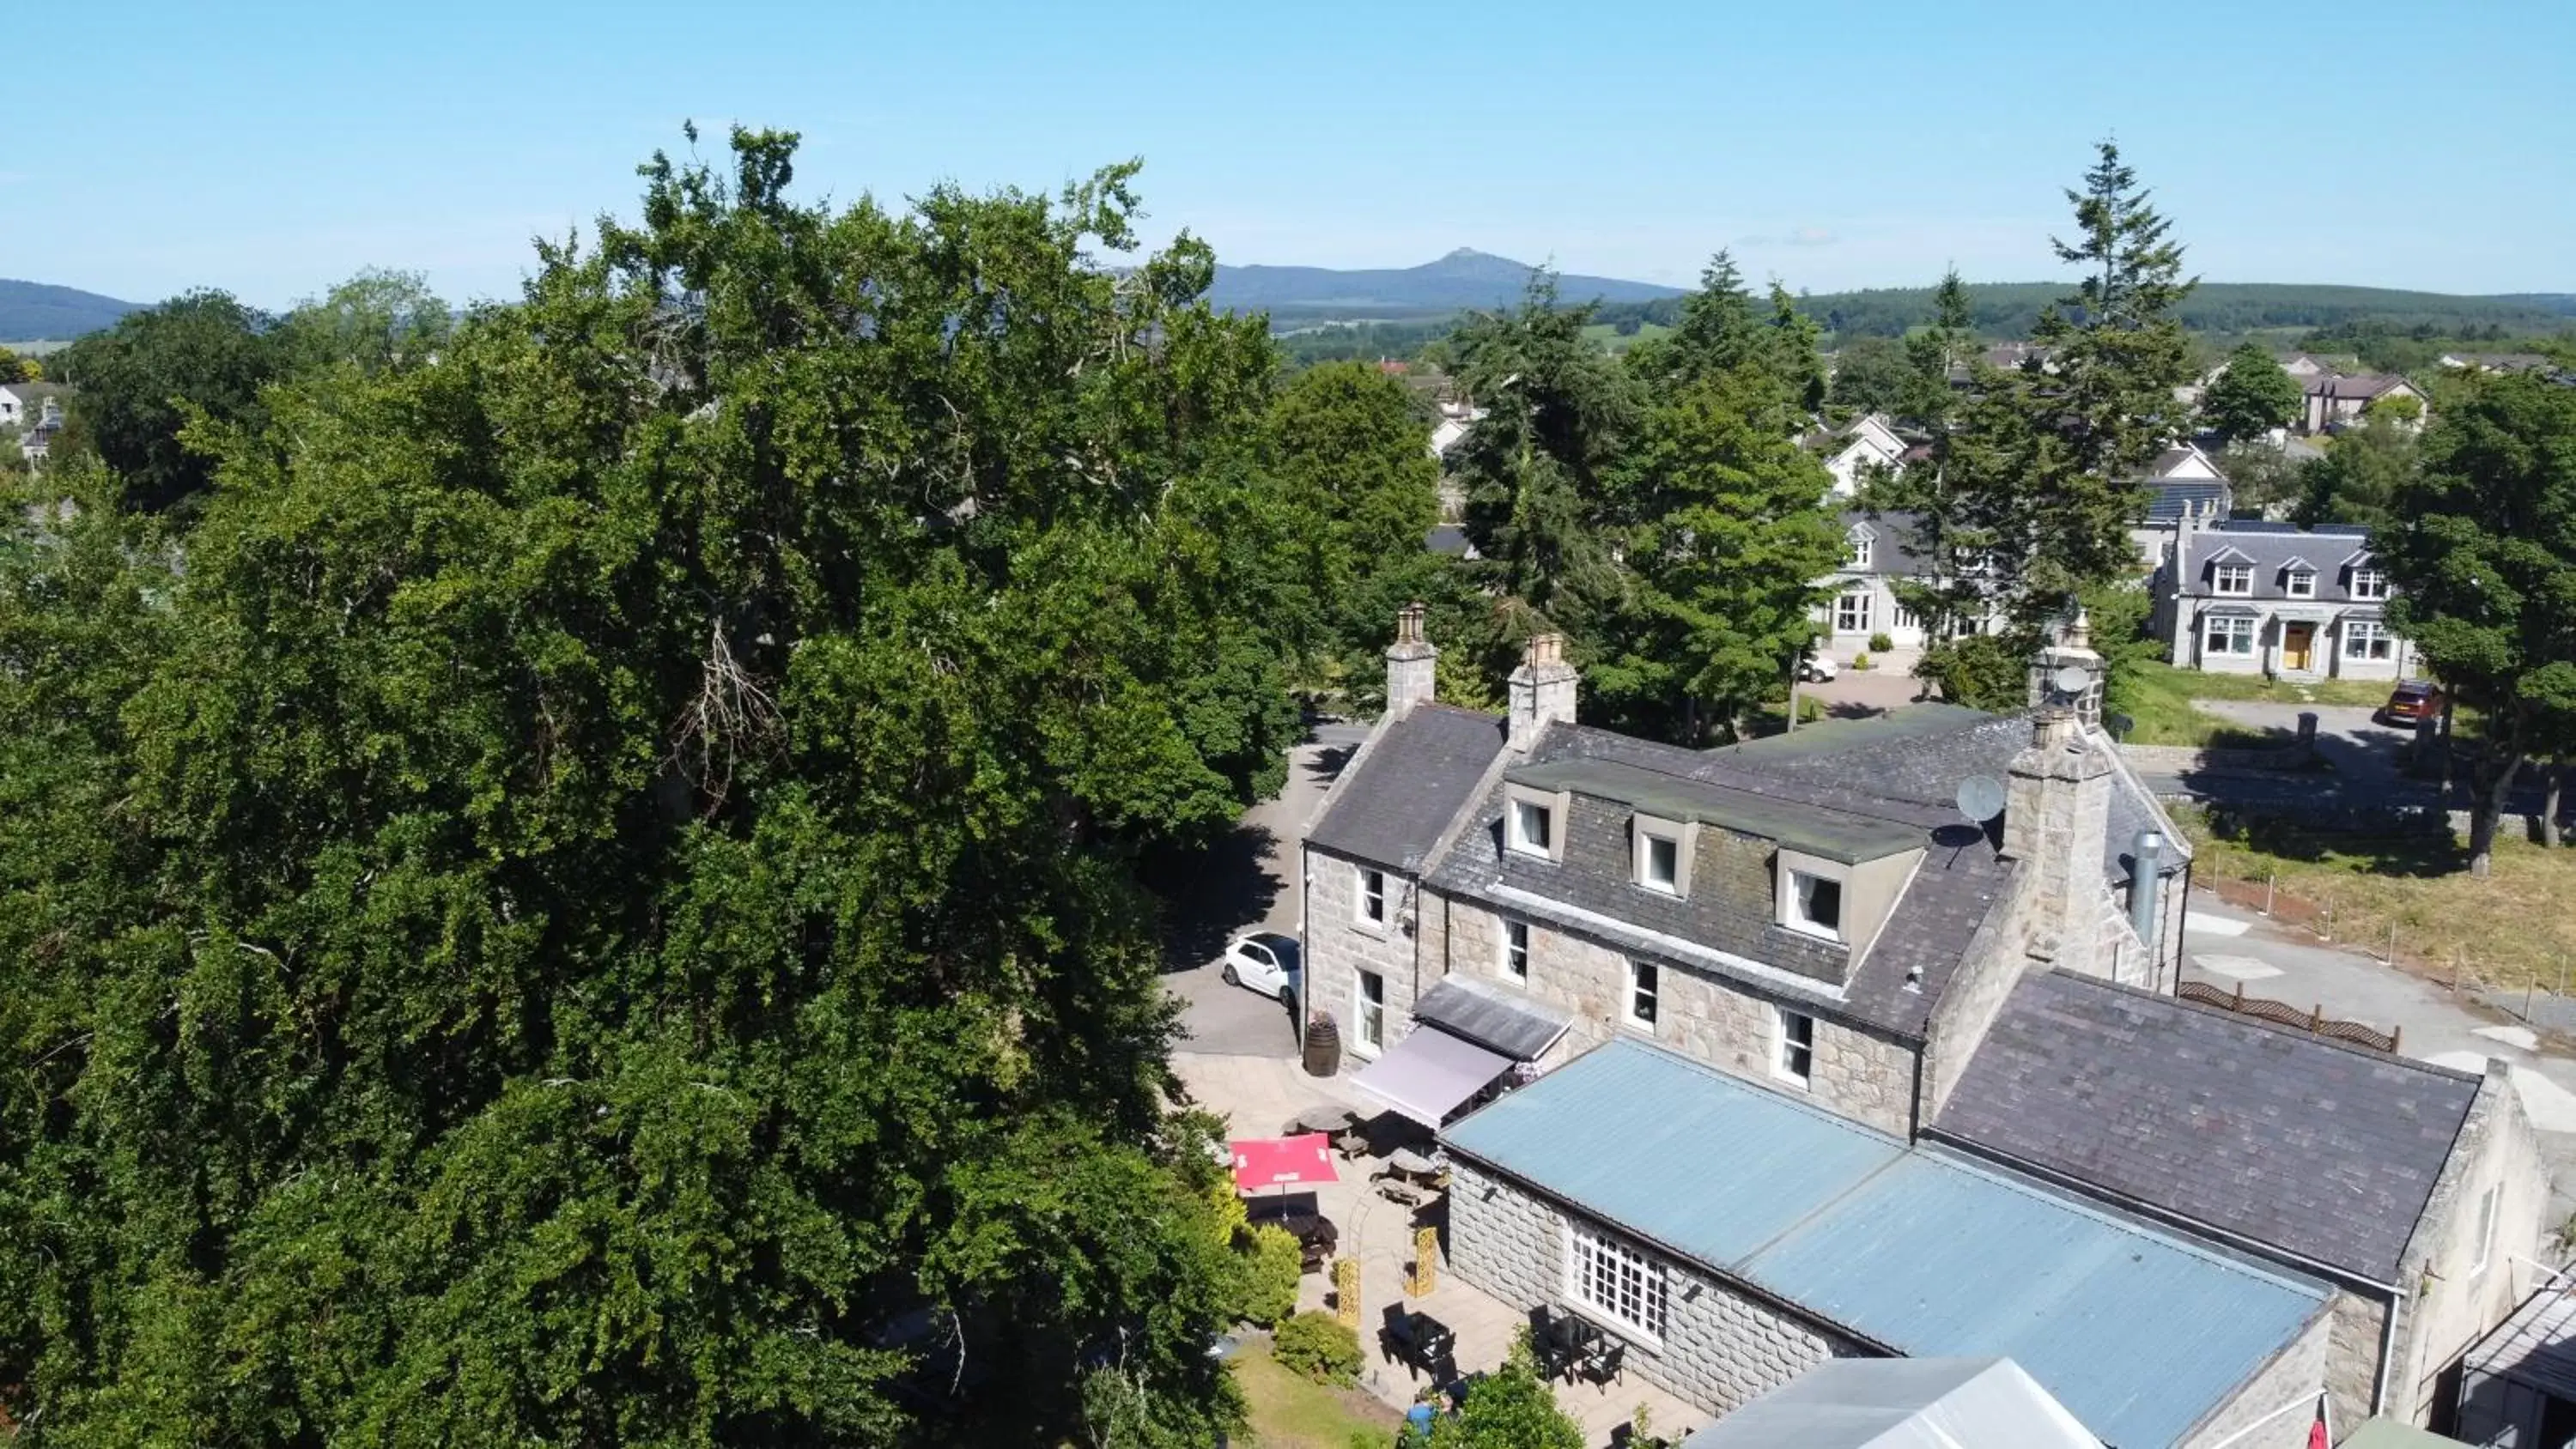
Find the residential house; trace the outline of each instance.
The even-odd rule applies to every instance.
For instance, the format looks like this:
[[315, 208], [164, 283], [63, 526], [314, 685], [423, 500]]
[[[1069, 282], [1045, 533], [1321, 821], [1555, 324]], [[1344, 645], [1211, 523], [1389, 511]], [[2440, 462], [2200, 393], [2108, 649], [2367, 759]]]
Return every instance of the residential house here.
[[2556, 365], [2553, 359], [2543, 354], [2524, 352], [2448, 352], [2438, 359], [2438, 364], [2446, 369], [2487, 373], [2515, 372], [2547, 369]]
[[1873, 474], [1897, 469], [1908, 452], [1908, 443], [1894, 431], [1891, 420], [1882, 414], [1868, 414], [1839, 429], [1821, 429], [1802, 439], [1803, 444], [1820, 456], [1833, 480], [1829, 496], [1847, 500], [1857, 495], [1863, 483]]
[[2284, 355], [2276, 355], [2276, 359], [2286, 373], [2303, 384], [2317, 378], [2334, 375], [2340, 370], [2335, 365], [2304, 352], [2296, 352]]
[[2306, 680], [2337, 678], [2392, 680], [2408, 677], [2414, 662], [2411, 645], [2388, 624], [2385, 608], [2392, 587], [2371, 553], [2366, 528], [2330, 524], [2312, 529], [2266, 520], [2228, 520], [2204, 529], [2187, 522], [2177, 529], [2155, 580], [2154, 631], [2169, 642], [2172, 662], [2179, 667]]
[[1489, 412], [1461, 401], [1449, 400], [1437, 404], [1438, 416], [1431, 433], [1428, 446], [1432, 457], [1445, 462], [1448, 455], [1464, 438], [1473, 425]]
[[59, 397], [64, 390], [60, 385], [38, 382], [15, 382], [0, 385], [0, 429], [21, 430], [33, 425], [41, 418], [45, 401]]
[[66, 424], [59, 396], [42, 396], [36, 421], [21, 431], [18, 440], [22, 458], [31, 469], [48, 461], [53, 443]]
[[2412, 398], [2420, 408], [2428, 403], [2423, 393], [2403, 378], [2388, 375], [2324, 375], [2305, 380], [2301, 431], [2311, 435], [2327, 432], [2359, 421], [2370, 404], [2393, 398]]
[[[2344, 1376], [2369, 1300], [2335, 1274], [2388, 1284], [2414, 1265], [2465, 1273], [2456, 1245], [2492, 1237], [2498, 1252], [2530, 1252], [2525, 1160], [2515, 1101], [2454, 1073], [2396, 1077], [2381, 1098], [2355, 1092], [2340, 1135], [2302, 1152], [2208, 1151], [2175, 1175], [2230, 1173], [2239, 1196], [2296, 1205], [2338, 1188], [2393, 1224], [2348, 1251], [2152, 1181], [2119, 1188], [2117, 1103], [2070, 1106], [2047, 1119], [2081, 1140], [2042, 1151], [1986, 1127], [1991, 1102], [2048, 1088], [2023, 1039], [2063, 995], [2152, 1012], [2223, 1112], [2229, 1083], [2251, 1076], [2284, 1091], [2315, 1062], [2274, 1063], [2269, 1026], [2163, 1001], [2177, 974], [2191, 854], [2098, 726], [2101, 664], [2074, 627], [2033, 666], [2034, 718], [1931, 705], [1701, 752], [1582, 726], [1577, 672], [1550, 636], [1532, 640], [1500, 718], [1430, 701], [1435, 651], [1409, 608], [1388, 655], [1388, 712], [1333, 787], [1306, 842], [1304, 927], [1311, 1007], [1336, 1019], [1361, 1093], [1438, 1131], [1451, 1160], [1449, 1263], [1458, 1277], [1515, 1305], [1582, 1315], [1625, 1345], [1625, 1367], [1712, 1413], [1741, 1407], [1832, 1358], [2009, 1357], [2106, 1442], [2287, 1449], [2306, 1440], [2276, 1409]], [[2454, 1352], [2453, 1328], [2502, 1316], [2483, 1291], [2436, 1294], [2396, 1281], [2391, 1385]], [[2384, 1144], [2376, 1101], [2413, 1092], [2421, 1140]], [[2369, 1258], [2392, 1233], [2405, 1239], [2394, 1266]], [[2412, 1384], [2360, 1400], [2365, 1410], [2414, 1394]], [[2248, 1111], [2279, 1114], [2280, 1100], [2254, 1093]]]
[[2232, 485], [2218, 465], [2197, 443], [2181, 442], [2165, 449], [2149, 468], [2144, 480], [2148, 495], [2147, 507], [2140, 525], [2131, 531], [2145, 561], [2151, 564], [2162, 558], [2174, 531], [2186, 520], [2205, 525], [2231, 517], [2233, 502]]

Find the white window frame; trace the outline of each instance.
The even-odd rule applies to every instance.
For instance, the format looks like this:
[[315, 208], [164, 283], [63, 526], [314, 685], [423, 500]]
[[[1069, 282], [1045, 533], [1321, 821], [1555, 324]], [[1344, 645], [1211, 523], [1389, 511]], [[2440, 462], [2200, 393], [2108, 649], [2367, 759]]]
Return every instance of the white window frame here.
[[[1361, 1055], [1374, 1056], [1385, 1049], [1385, 979], [1383, 973], [1363, 968], [1357, 971], [1354, 978], [1353, 1051]], [[1367, 985], [1372, 978], [1378, 983], [1378, 995], [1373, 1001], [1368, 994]]]
[[2375, 662], [2387, 662], [2395, 657], [2395, 636], [2380, 621], [2348, 619], [2342, 623], [2343, 646], [2342, 656], [2347, 659]]
[[2352, 599], [2360, 601], [2376, 601], [2385, 599], [2390, 595], [2386, 571], [2376, 567], [2356, 567], [2352, 572], [2348, 593]]
[[2237, 658], [2252, 658], [2257, 652], [2257, 620], [2241, 615], [2211, 615], [2202, 620], [2203, 654]]
[[[1631, 817], [1632, 862], [1631, 883], [1655, 894], [1686, 898], [1691, 890], [1692, 862], [1696, 850], [1697, 828], [1696, 822], [1682, 822], [1639, 814]], [[1668, 844], [1672, 849], [1673, 869], [1669, 881], [1656, 881], [1651, 868], [1655, 843]]]
[[2499, 1210], [2499, 1186], [2491, 1183], [2481, 1195], [2476, 1220], [2474, 1258], [2467, 1275], [2473, 1278], [2482, 1274], [2491, 1263]]
[[1817, 1017], [1775, 1004], [1772, 1013], [1772, 1073], [1775, 1079], [1803, 1090], [1812, 1088]]
[[2213, 565], [2212, 580], [2212, 591], [2214, 595], [2230, 597], [2251, 597], [2253, 592], [2254, 570], [2250, 563], [2223, 563]]
[[1363, 927], [1382, 929], [1386, 923], [1386, 872], [1377, 868], [1355, 865], [1354, 920]]
[[[1777, 923], [1785, 928], [1816, 939], [1837, 943], [1846, 942], [1849, 918], [1848, 881], [1846, 877], [1811, 868], [1808, 861], [1791, 862], [1784, 859], [1779, 866]], [[1815, 920], [1809, 909], [1809, 895], [1798, 885], [1801, 880], [1833, 885], [1836, 891], [1836, 922], [1829, 928]]]
[[1865, 569], [1870, 566], [1874, 555], [1874, 537], [1867, 529], [1855, 527], [1847, 535], [1849, 550], [1846, 563], [1848, 569]]
[[1499, 936], [1499, 969], [1506, 979], [1526, 984], [1531, 950], [1531, 927], [1526, 921], [1503, 919]]
[[1670, 1271], [1662, 1261], [1619, 1238], [1569, 1217], [1563, 1222], [1564, 1290], [1569, 1303], [1634, 1341], [1660, 1349], [1669, 1321], [1671, 1291]]
[[1873, 595], [1866, 588], [1847, 590], [1836, 597], [1834, 608], [1834, 631], [1838, 634], [1866, 634], [1872, 631], [1874, 611]]
[[2289, 571], [2285, 577], [2285, 596], [2295, 599], [2312, 599], [2316, 596], [2317, 576], [2313, 570], [2302, 570]]
[[[1551, 792], [1507, 783], [1502, 833], [1504, 850], [1511, 855], [1554, 862], [1562, 861], [1570, 798], [1567, 792]], [[1525, 832], [1526, 811], [1535, 811], [1544, 823], [1545, 841], [1532, 840]]]
[[[1621, 1021], [1628, 1027], [1649, 1034], [1656, 1032], [1660, 1017], [1661, 969], [1657, 963], [1628, 958], [1625, 962], [1625, 992], [1621, 1009]], [[1638, 1011], [1641, 1003], [1645, 1006], [1643, 1015]]]

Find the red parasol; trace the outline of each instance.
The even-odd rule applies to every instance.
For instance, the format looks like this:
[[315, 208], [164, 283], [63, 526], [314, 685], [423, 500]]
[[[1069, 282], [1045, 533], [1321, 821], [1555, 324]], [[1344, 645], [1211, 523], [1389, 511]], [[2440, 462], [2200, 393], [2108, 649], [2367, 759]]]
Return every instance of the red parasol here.
[[1326, 1134], [1313, 1133], [1283, 1138], [1240, 1139], [1229, 1142], [1237, 1190], [1247, 1193], [1266, 1188], [1338, 1181]]

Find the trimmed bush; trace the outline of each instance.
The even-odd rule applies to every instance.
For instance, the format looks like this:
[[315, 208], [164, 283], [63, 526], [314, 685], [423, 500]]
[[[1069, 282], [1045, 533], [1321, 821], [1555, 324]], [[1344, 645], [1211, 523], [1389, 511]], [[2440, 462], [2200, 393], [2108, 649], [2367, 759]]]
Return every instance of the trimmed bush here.
[[1242, 1294], [1239, 1306], [1241, 1318], [1265, 1327], [1276, 1325], [1295, 1311], [1302, 1269], [1302, 1248], [1294, 1235], [1274, 1224], [1264, 1224], [1251, 1231], [1249, 1249], [1242, 1262]]
[[1882, 654], [1892, 651], [1895, 647], [1892, 637], [1884, 632], [1875, 632], [1869, 637], [1868, 644], [1869, 650]]
[[1855, 655], [1850, 666], [1854, 671], [1865, 671], [1874, 667], [1870, 655], [1864, 652]]
[[1318, 1383], [1348, 1385], [1356, 1382], [1363, 1361], [1357, 1333], [1328, 1314], [1307, 1311], [1290, 1317], [1276, 1329], [1272, 1355], [1279, 1364]]

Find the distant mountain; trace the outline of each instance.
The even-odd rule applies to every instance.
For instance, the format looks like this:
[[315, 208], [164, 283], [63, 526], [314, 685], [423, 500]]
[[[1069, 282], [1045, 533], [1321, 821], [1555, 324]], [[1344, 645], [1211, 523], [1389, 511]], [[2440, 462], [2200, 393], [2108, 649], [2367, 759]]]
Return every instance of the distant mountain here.
[[[1402, 317], [1506, 306], [1519, 300], [1535, 267], [1463, 247], [1435, 261], [1411, 268], [1346, 270], [1296, 266], [1218, 266], [1209, 301], [1217, 308], [1234, 311], [1267, 311], [1277, 318]], [[1680, 289], [1632, 281], [1570, 274], [1559, 277], [1560, 296], [1569, 304], [1597, 300], [1620, 303], [1641, 303], [1681, 296]]]
[[18, 280], [0, 279], [0, 341], [69, 340], [110, 326], [127, 313], [141, 309], [141, 305], [71, 288]]

